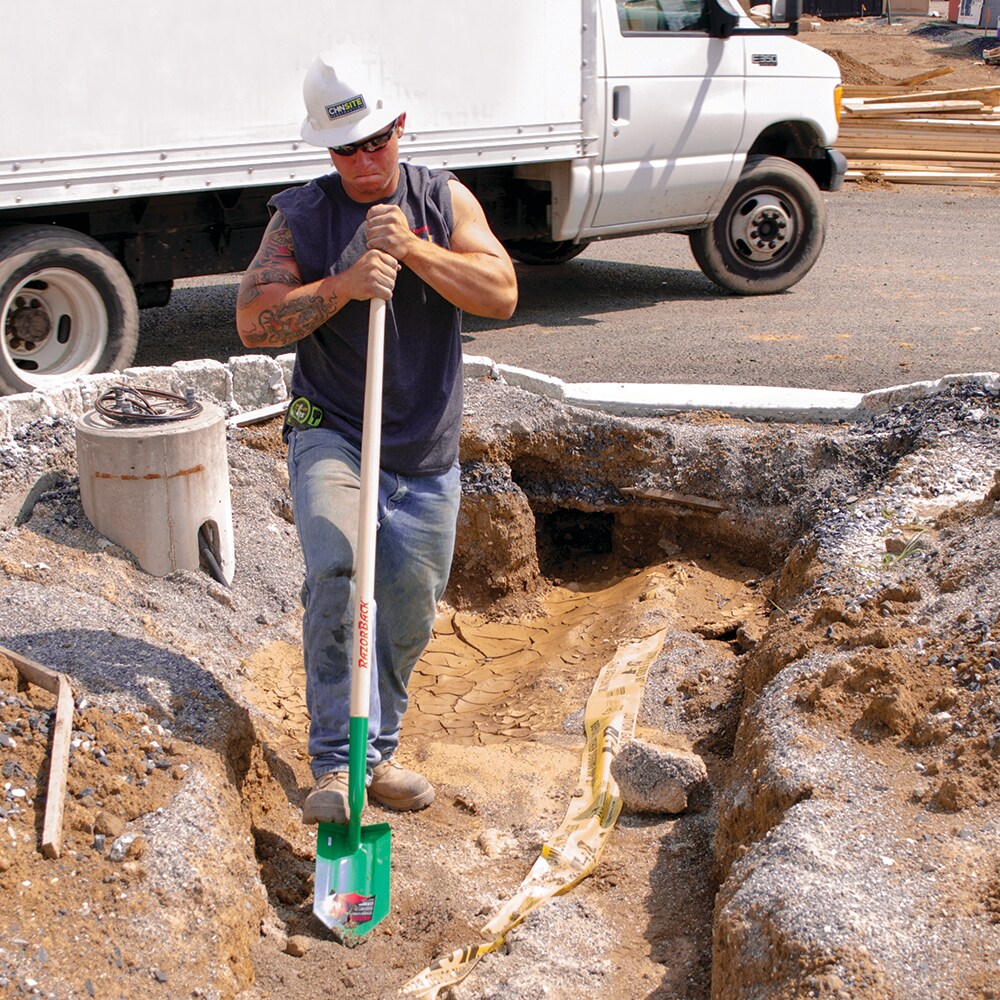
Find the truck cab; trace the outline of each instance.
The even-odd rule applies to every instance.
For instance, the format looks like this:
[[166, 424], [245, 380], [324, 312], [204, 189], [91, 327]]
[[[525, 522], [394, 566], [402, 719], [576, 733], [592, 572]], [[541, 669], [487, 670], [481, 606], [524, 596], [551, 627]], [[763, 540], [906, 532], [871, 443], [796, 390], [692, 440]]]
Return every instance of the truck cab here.
[[[839, 120], [840, 74], [833, 58], [794, 39], [802, 1], [775, 4], [771, 16], [788, 20], [785, 27], [761, 27], [726, 0], [618, 0], [600, 5], [597, 41], [592, 54], [598, 70], [595, 92], [597, 146], [593, 168], [559, 178], [552, 173], [551, 238], [511, 239], [507, 245], [516, 259], [534, 263], [555, 263], [580, 253], [590, 241], [643, 232], [672, 231], [688, 234], [698, 266], [720, 287], [739, 294], [773, 293], [790, 287], [809, 270], [821, 251], [826, 222], [820, 190], [833, 191], [841, 186], [847, 162], [833, 147]], [[529, 170], [536, 182], [547, 172]]]

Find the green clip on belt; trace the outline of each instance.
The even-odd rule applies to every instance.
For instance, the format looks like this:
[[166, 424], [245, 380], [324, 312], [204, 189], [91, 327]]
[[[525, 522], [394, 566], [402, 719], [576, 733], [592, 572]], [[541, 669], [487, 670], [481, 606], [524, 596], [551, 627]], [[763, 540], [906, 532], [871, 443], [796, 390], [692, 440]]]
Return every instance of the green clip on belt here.
[[305, 429], [320, 427], [324, 416], [323, 410], [314, 404], [303, 395], [293, 400], [289, 406], [285, 418], [285, 428]]

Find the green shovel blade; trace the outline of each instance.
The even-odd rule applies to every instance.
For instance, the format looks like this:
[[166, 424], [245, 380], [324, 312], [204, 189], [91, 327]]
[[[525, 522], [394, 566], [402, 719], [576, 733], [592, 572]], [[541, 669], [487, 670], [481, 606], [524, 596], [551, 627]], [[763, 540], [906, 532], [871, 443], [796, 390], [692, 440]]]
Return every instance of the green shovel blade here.
[[391, 827], [385, 823], [361, 827], [360, 843], [352, 850], [349, 825], [320, 823], [318, 828], [313, 912], [340, 940], [357, 939], [368, 933], [388, 914], [390, 907], [390, 881]]

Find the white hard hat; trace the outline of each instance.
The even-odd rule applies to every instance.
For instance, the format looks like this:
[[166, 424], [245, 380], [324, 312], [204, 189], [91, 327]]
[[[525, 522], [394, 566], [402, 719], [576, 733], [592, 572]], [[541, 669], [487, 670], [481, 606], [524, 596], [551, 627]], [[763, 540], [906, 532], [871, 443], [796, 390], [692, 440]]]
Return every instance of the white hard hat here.
[[307, 114], [300, 131], [302, 138], [310, 144], [327, 148], [353, 143], [385, 131], [395, 119], [401, 115], [402, 109], [388, 107], [379, 96], [363, 90], [340, 78], [333, 67], [329, 53], [319, 53], [304, 78], [303, 93]]

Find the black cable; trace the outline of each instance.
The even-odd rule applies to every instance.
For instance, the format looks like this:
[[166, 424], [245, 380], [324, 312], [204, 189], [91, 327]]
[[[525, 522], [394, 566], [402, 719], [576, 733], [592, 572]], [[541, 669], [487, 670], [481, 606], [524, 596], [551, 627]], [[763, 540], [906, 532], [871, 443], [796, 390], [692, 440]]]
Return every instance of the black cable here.
[[94, 408], [105, 417], [119, 422], [132, 423], [158, 423], [187, 419], [201, 413], [204, 407], [194, 399], [194, 390], [189, 388], [183, 396], [146, 387], [133, 387], [121, 385], [111, 387], [98, 398]]

